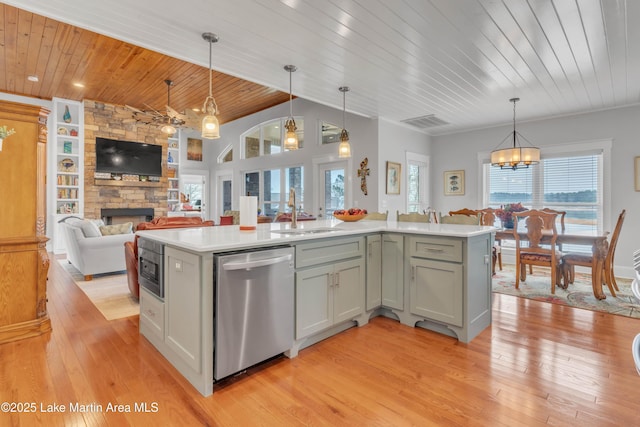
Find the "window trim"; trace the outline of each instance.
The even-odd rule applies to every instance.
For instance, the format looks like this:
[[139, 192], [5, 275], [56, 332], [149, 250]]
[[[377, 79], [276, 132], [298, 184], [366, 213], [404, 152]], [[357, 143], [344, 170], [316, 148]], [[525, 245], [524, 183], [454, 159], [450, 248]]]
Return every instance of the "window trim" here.
[[[612, 184], [611, 181], [611, 152], [613, 140], [609, 138], [605, 139], [589, 140], [544, 147], [540, 147], [541, 151], [541, 159], [559, 157], [565, 157], [597, 154], [602, 153], [602, 187], [603, 191], [602, 198], [602, 204], [603, 214], [602, 223], [604, 230], [612, 230], [612, 226], [614, 218], [612, 218], [611, 199]], [[477, 154], [478, 170], [477, 181], [478, 189], [480, 208], [488, 204], [489, 197], [488, 190], [485, 186], [486, 178], [484, 164], [490, 163], [490, 151], [482, 151]], [[540, 165], [535, 165], [531, 167], [537, 167]]]

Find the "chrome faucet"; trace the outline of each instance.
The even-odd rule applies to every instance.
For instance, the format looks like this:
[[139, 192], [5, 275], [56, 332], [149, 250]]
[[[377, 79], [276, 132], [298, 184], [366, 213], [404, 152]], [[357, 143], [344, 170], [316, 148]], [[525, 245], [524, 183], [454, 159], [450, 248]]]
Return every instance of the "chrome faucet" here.
[[288, 206], [293, 208], [292, 209], [291, 224], [291, 228], [297, 228], [297, 220], [296, 199], [295, 188], [291, 187], [290, 190], [289, 195]]

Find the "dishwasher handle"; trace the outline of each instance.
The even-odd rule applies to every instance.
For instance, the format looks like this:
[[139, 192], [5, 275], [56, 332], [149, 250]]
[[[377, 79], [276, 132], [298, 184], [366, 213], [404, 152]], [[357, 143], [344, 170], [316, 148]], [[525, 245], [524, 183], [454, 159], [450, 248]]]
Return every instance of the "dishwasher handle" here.
[[291, 254], [286, 254], [286, 255], [270, 258], [253, 261], [231, 262], [223, 263], [222, 268], [225, 270], [248, 270], [253, 268], [257, 268], [261, 267], [268, 266], [291, 260], [292, 256]]

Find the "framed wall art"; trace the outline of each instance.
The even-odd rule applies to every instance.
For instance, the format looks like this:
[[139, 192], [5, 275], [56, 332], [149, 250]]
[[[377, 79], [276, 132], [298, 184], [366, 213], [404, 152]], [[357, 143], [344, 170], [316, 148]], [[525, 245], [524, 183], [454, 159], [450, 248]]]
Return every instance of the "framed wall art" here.
[[451, 171], [444, 171], [444, 195], [464, 195], [465, 188], [464, 175], [464, 170], [455, 170]]
[[401, 165], [402, 164], [388, 161], [386, 163], [386, 194], [400, 194], [401, 170]]
[[198, 161], [202, 161], [203, 156], [202, 151], [202, 139], [188, 138], [187, 141], [187, 160]]

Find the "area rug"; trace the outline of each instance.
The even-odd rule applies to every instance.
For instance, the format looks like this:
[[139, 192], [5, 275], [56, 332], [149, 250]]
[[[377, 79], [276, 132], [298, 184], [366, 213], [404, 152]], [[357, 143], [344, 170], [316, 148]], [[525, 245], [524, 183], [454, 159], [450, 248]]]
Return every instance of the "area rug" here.
[[568, 286], [566, 290], [556, 286], [555, 295], [551, 294], [550, 277], [549, 278], [550, 269], [540, 268], [534, 268], [534, 275], [528, 274], [525, 282], [520, 282], [519, 289], [515, 289], [515, 265], [504, 265], [502, 271], [498, 270], [492, 281], [493, 292], [511, 295], [541, 301], [595, 311], [600, 311], [635, 318], [640, 318], [640, 301], [633, 294], [631, 290], [631, 279], [616, 278], [616, 281], [620, 290], [616, 292], [616, 297], [611, 296], [609, 289], [605, 286], [603, 290], [606, 296], [605, 300], [598, 300], [594, 297], [591, 282], [591, 275], [577, 272], [574, 283]]
[[92, 280], [88, 281], [84, 280], [84, 276], [74, 267], [65, 260], [58, 260], [64, 269], [69, 273], [76, 284], [87, 296], [90, 300], [107, 320], [112, 320], [131, 316], [135, 315], [139, 315], [139, 302], [133, 298], [128, 288], [126, 272], [122, 272], [94, 275]]

